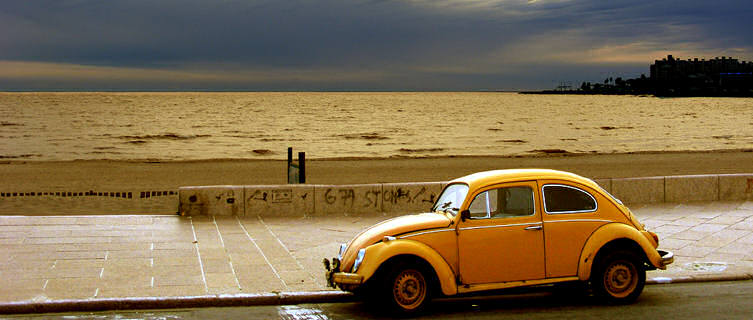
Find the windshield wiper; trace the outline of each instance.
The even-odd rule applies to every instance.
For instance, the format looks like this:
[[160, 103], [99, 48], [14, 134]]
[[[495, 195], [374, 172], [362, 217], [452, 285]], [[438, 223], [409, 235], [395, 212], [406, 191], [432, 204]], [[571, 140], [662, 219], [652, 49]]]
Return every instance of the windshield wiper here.
[[454, 202], [450, 201], [445, 203], [443, 203], [442, 205], [435, 207], [437, 208], [433, 210], [440, 213], [440, 211], [446, 213], [449, 211], [453, 211], [458, 212], [460, 208], [450, 207], [453, 203]]
[[448, 210], [455, 211], [459, 211], [459, 208], [449, 207], [453, 204], [452, 200], [441, 205], [439, 209], [447, 214]]

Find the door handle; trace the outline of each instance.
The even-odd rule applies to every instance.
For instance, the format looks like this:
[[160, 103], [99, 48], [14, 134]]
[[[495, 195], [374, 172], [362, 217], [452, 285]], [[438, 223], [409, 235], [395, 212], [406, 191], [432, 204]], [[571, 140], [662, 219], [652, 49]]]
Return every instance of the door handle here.
[[525, 228], [524, 230], [541, 230], [542, 228], [542, 226], [540, 225], [533, 225], [535, 226], [530, 226]]

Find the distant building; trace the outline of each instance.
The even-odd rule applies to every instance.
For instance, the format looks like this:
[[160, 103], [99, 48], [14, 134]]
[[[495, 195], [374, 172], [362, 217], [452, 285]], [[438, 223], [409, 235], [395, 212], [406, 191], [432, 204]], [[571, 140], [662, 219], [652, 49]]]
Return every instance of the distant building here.
[[657, 60], [650, 67], [650, 77], [656, 95], [681, 96], [751, 96], [753, 92], [753, 63], [726, 57], [716, 58], [708, 60], [695, 58], [686, 60], [676, 59], [671, 55], [664, 59]]

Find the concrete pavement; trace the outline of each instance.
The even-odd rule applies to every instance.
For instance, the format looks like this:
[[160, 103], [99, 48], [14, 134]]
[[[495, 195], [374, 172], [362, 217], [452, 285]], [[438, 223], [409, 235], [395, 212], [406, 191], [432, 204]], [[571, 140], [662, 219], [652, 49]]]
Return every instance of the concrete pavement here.
[[[339, 216], [304, 218], [132, 216], [0, 216], [0, 313], [171, 307], [312, 302], [348, 299], [347, 294], [327, 290], [321, 259], [334, 256], [340, 243], [347, 241], [364, 228], [390, 216]], [[675, 262], [667, 271], [652, 271], [647, 274], [649, 283], [700, 281], [724, 279], [753, 279], [753, 201], [718, 202], [662, 203], [630, 206], [639, 219], [660, 236], [660, 247], [675, 251]]]

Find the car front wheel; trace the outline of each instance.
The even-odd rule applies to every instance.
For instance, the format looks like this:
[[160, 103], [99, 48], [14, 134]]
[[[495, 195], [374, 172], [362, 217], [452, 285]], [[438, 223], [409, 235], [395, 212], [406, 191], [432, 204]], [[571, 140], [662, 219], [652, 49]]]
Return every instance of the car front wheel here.
[[641, 293], [645, 284], [646, 274], [640, 259], [637, 255], [629, 251], [619, 250], [610, 253], [596, 261], [591, 279], [591, 283], [594, 295], [601, 301], [611, 304], [623, 304], [630, 303], [636, 300]]
[[381, 293], [391, 311], [404, 314], [407, 313], [417, 313], [423, 309], [430, 299], [430, 284], [424, 272], [417, 267], [403, 264], [397, 264], [388, 271], [382, 283], [383, 289]]

